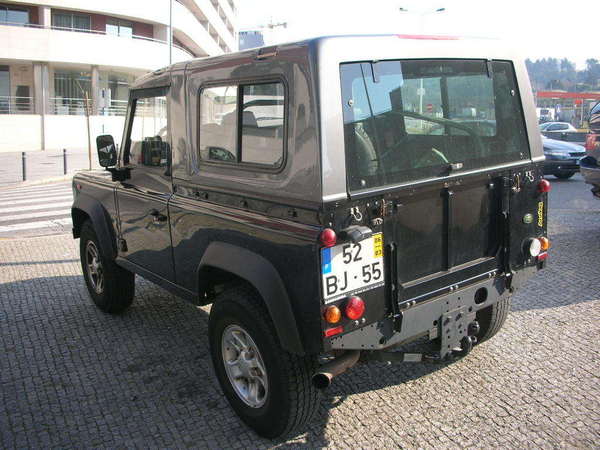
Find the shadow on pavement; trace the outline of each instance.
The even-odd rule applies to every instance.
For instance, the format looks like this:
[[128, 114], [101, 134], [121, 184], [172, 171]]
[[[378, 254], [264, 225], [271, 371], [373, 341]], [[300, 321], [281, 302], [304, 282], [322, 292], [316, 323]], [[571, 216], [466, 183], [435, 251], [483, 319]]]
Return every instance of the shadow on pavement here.
[[[212, 368], [208, 346], [207, 328], [208, 312], [182, 301], [138, 278], [136, 284], [136, 297], [131, 308], [121, 315], [112, 316], [98, 311], [88, 296], [81, 275], [36, 278], [12, 283], [0, 284], [0, 362], [10, 370], [2, 370], [2, 407], [9, 422], [17, 424], [22, 417], [36, 417], [30, 428], [12, 432], [31, 437], [32, 433], [47, 436], [47, 445], [89, 446], [95, 441], [110, 444], [171, 446], [176, 445], [203, 445], [216, 437], [241, 435], [246, 446], [254, 447], [287, 446], [284, 441], [274, 442], [259, 438], [236, 417], [222, 394]], [[323, 432], [329, 420], [329, 411], [344, 402], [348, 396], [406, 382], [440, 369], [443, 365], [424, 364], [387, 366], [381, 362], [358, 366], [338, 378], [324, 394], [318, 413], [307, 429], [290, 438], [294, 446], [303, 445], [315, 446], [328, 445]]]

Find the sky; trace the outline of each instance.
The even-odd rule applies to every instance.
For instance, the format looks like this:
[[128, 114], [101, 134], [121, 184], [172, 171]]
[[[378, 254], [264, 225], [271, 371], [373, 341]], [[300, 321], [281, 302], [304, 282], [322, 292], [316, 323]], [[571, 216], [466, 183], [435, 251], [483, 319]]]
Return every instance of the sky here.
[[[442, 34], [501, 38], [518, 47], [525, 57], [536, 59], [545, 57], [568, 58], [576, 63], [578, 69], [585, 69], [585, 60], [589, 58], [600, 59], [600, 49], [597, 23], [600, 19], [600, 0], [576, 0], [570, 2], [563, 0], [339, 0], [237, 0], [240, 30], [256, 29], [271, 23], [287, 22], [287, 28], [280, 27], [264, 31], [266, 45], [298, 40], [321, 35], [389, 33], [406, 34]], [[434, 12], [440, 8], [445, 8], [443, 12]]]

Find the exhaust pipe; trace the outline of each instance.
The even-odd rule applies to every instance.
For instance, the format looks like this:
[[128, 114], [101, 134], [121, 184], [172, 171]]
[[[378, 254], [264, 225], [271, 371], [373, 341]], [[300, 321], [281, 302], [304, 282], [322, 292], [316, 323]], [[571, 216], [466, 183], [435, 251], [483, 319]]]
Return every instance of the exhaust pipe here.
[[324, 389], [330, 386], [333, 378], [341, 374], [353, 366], [358, 362], [360, 355], [360, 350], [351, 350], [345, 352], [340, 356], [320, 367], [318, 371], [313, 375], [312, 380], [313, 386], [318, 389]]

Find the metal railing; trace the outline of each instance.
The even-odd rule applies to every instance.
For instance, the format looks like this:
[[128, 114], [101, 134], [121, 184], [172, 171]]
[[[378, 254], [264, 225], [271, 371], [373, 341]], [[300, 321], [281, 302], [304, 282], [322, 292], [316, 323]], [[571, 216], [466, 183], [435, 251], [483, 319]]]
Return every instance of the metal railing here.
[[[83, 98], [49, 97], [50, 105], [50, 113], [58, 115], [86, 115], [86, 100]], [[116, 116], [124, 116], [126, 113], [128, 101], [126, 100], [111, 100], [110, 106], [93, 108], [92, 99], [88, 100], [89, 112], [90, 115]]]
[[0, 114], [32, 114], [34, 111], [34, 97], [8, 96], [0, 96]]
[[[130, 38], [149, 41], [165, 45], [169, 45], [167, 41], [157, 39], [139, 35], [121, 36], [109, 33], [105, 31], [99, 30], [83, 29], [67, 27], [63, 27], [48, 25], [33, 24], [29, 23], [27, 24], [8, 22], [0, 22], [0, 26], [14, 26], [30, 28], [45, 29], [74, 32], [103, 35], [118, 37], [126, 39]], [[176, 44], [172, 44], [172, 46], [186, 53], [191, 57], [196, 57], [190, 51]]]

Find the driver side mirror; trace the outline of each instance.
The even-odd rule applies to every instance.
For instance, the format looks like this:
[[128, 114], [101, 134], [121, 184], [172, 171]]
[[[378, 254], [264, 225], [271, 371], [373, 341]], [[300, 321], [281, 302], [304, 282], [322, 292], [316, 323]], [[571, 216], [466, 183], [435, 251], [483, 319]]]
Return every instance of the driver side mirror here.
[[101, 135], [96, 137], [96, 140], [98, 157], [100, 166], [105, 168], [117, 165], [117, 153], [116, 149], [112, 135]]

